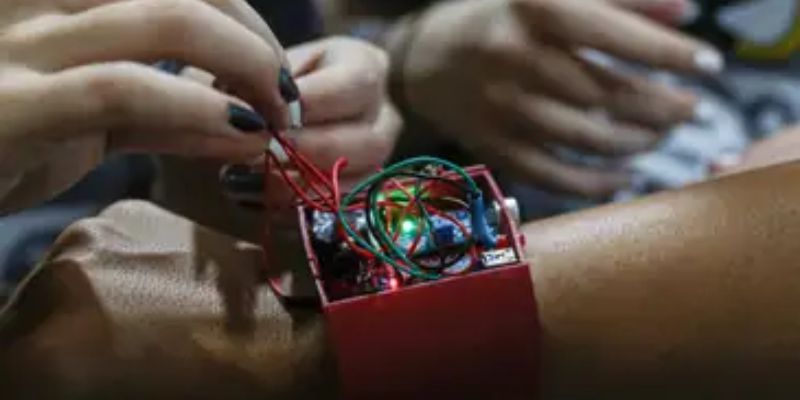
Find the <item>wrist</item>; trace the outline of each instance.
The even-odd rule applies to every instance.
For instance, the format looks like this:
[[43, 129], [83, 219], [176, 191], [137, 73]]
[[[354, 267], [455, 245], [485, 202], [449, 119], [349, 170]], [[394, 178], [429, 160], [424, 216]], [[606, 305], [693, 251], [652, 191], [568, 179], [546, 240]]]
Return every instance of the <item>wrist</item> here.
[[408, 114], [411, 110], [406, 89], [406, 69], [408, 58], [415, 41], [417, 29], [424, 14], [413, 14], [405, 17], [398, 22], [394, 26], [385, 37], [384, 44], [385, 49], [389, 52], [390, 56], [389, 93], [394, 103], [403, 114]]
[[[390, 93], [394, 101], [405, 114], [413, 113], [431, 120], [436, 115], [428, 115], [426, 103], [430, 98], [430, 93], [434, 86], [440, 86], [455, 67], [454, 63], [462, 54], [472, 52], [471, 47], [483, 30], [473, 26], [488, 10], [483, 1], [443, 1], [428, 8], [420, 13], [408, 16], [396, 24], [385, 40], [385, 46], [391, 56], [390, 85]], [[452, 26], [462, 26], [466, 29], [453, 36]]]

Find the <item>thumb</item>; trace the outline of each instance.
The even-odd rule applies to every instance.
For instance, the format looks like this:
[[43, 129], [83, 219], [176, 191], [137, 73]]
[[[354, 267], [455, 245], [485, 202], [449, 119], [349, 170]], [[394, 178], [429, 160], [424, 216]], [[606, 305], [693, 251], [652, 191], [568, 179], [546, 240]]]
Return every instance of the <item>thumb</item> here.
[[670, 25], [683, 25], [694, 21], [698, 16], [700, 9], [697, 3], [693, 0], [606, 0], [611, 3], [618, 6], [641, 14], [655, 21]]

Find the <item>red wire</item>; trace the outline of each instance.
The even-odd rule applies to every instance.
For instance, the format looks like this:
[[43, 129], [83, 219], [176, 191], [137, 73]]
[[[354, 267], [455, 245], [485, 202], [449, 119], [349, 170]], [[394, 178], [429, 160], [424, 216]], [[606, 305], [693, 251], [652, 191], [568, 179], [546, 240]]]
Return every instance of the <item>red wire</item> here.
[[[332, 193], [332, 185], [330, 179], [323, 174], [318, 168], [294, 148], [285, 138], [281, 132], [274, 132], [273, 135], [277, 141], [294, 165], [303, 178], [303, 179], [322, 201], [326, 203], [333, 212], [334, 206], [330, 200], [330, 196], [322, 193], [324, 192]], [[318, 182], [325, 186], [324, 190], [319, 187]], [[308, 196], [299, 196], [302, 198]], [[309, 176], [310, 173], [313, 177]]]
[[342, 169], [346, 167], [347, 163], [347, 158], [339, 158], [334, 164], [332, 170], [332, 174], [331, 178], [332, 184], [333, 198], [334, 204], [337, 210], [340, 208], [341, 202], [341, 197], [339, 176]]
[[301, 153], [296, 150], [283, 136], [281, 133], [277, 132], [275, 136], [276, 139], [286, 152], [289, 157], [299, 169], [303, 169], [307, 172], [309, 171], [320, 181], [332, 191], [332, 182], [325, 174]]
[[[331, 176], [333, 195], [333, 199], [335, 210], [339, 210], [341, 203], [341, 197], [339, 176], [342, 169], [346, 167], [348, 161], [344, 158], [339, 158], [334, 164]], [[342, 220], [339, 225], [339, 233], [344, 237], [348, 247], [356, 253], [369, 260], [375, 259], [375, 255], [357, 245], [345, 232], [343, 227], [345, 223], [351, 230], [355, 231], [355, 229], [351, 226], [347, 220]]]
[[408, 191], [406, 187], [401, 184], [397, 179], [393, 178], [392, 177], [389, 181], [392, 185], [396, 186], [399, 190], [403, 191], [409, 200], [410, 202], [415, 197]]
[[[301, 175], [303, 179], [321, 200], [325, 202], [330, 209], [326, 210], [322, 207], [314, 207], [315, 209], [335, 213], [338, 209], [338, 204], [334, 194], [333, 179], [328, 177], [315, 165], [310, 161], [292, 145], [286, 139], [281, 132], [272, 132], [275, 138]], [[294, 182], [293, 189], [304, 202], [308, 203], [307, 196], [301, 196], [298, 192], [306, 193]], [[348, 210], [355, 210], [364, 207], [358, 203], [348, 206]], [[339, 158], [336, 163], [344, 164], [339, 169], [344, 168], [347, 162], [346, 158]], [[275, 156], [274, 159], [280, 169], [282, 167]], [[284, 178], [288, 182], [288, 175], [282, 174]], [[325, 189], [320, 189], [319, 184], [324, 185]], [[323, 191], [330, 193], [330, 195], [323, 194]], [[334, 196], [333, 203], [330, 198]], [[314, 204], [319, 205], [316, 201]], [[341, 193], [337, 196], [340, 197]]]
[[328, 211], [325, 207], [308, 197], [306, 193], [301, 189], [293, 179], [289, 177], [287, 172], [280, 163], [276, 155], [271, 150], [268, 154], [271, 160], [276, 166], [284, 181], [288, 184], [295, 194], [297, 196], [308, 206], [317, 211]]

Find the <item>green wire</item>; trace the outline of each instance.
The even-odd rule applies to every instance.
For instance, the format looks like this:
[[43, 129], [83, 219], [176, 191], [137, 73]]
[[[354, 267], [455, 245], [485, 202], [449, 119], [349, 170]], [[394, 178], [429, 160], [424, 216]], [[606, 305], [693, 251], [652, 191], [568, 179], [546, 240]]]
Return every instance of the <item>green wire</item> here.
[[[391, 177], [395, 173], [411, 167], [422, 165], [440, 165], [452, 170], [462, 177], [472, 191], [476, 193], [480, 191], [478, 185], [464, 169], [449, 161], [435, 157], [422, 156], [405, 160], [392, 165], [380, 172], [367, 178], [356, 186], [352, 191], [345, 196], [337, 212], [340, 221], [346, 221], [346, 210], [359, 193], [376, 184]], [[402, 252], [391, 240], [386, 233], [385, 224], [378, 218], [372, 220], [378, 228], [380, 238], [387, 242], [393, 253], [409, 265], [416, 267], [416, 270], [404, 266], [377, 249], [362, 238], [346, 223], [342, 224], [347, 234], [359, 245], [376, 256], [382, 261], [401, 271], [418, 278], [429, 280], [439, 279], [439, 274], [431, 274], [423, 271]], [[368, 211], [367, 218], [375, 218], [377, 206], [373, 204], [373, 209]]]
[[422, 271], [422, 268], [417, 265], [395, 244], [387, 233], [385, 224], [383, 222], [382, 218], [376, 218], [377, 212], [377, 208], [374, 197], [377, 197], [377, 192], [374, 192], [369, 202], [373, 204], [373, 208], [369, 213], [368, 218], [372, 218], [372, 222], [376, 227], [379, 241], [383, 243], [394, 255], [408, 265], [416, 268], [415, 274], [418, 277], [431, 280], [440, 278], [439, 274], [433, 274]]

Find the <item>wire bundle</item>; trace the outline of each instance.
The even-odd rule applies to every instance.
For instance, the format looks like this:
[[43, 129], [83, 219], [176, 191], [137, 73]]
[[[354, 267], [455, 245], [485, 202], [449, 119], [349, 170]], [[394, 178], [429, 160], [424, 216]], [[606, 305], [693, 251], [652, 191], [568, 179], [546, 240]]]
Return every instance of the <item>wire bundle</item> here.
[[[377, 270], [388, 265], [391, 270], [390, 279], [395, 282], [408, 279], [435, 280], [447, 275], [447, 269], [466, 257], [471, 257], [469, 268], [477, 261], [476, 241], [489, 248], [494, 244], [484, 215], [483, 194], [477, 184], [464, 169], [448, 161], [433, 157], [416, 157], [389, 166], [364, 180], [346, 195], [342, 195], [339, 176], [347, 163], [345, 158], [338, 158], [328, 176], [294, 148], [281, 133], [274, 133], [274, 138], [283, 149], [309, 191], [304, 190], [291, 176], [272, 151], [268, 150], [269, 158], [301, 203], [312, 210], [336, 214], [339, 234], [351, 250]], [[432, 221], [434, 217], [446, 220], [455, 225], [465, 239], [455, 253], [451, 248], [446, 251], [438, 244]], [[415, 261], [414, 256], [424, 236], [435, 248], [439, 262], [431, 264]], [[416, 221], [413, 240], [407, 248], [399, 245], [403, 221]], [[470, 228], [440, 208], [441, 204], [448, 204], [450, 208], [465, 209], [470, 213]], [[363, 210], [366, 216], [367, 232], [358, 232], [350, 219], [354, 210]], [[459, 195], [436, 196], [442, 187], [448, 187], [447, 193], [455, 192]]]
[[[341, 202], [337, 211], [340, 221], [345, 220], [348, 207], [356, 202], [357, 198], [363, 198], [369, 234], [366, 238], [358, 233], [348, 224], [344, 224], [345, 233], [359, 246], [375, 256], [378, 260], [391, 266], [403, 275], [424, 280], [440, 279], [448, 266], [442, 254], [440, 264], [433, 268], [416, 262], [411, 258], [423, 235], [427, 235], [432, 244], [437, 242], [432, 230], [431, 216], [435, 215], [448, 219], [457, 225], [467, 239], [466, 248], [473, 247], [472, 234], [461, 222], [436, 208], [433, 204], [434, 198], [427, 195], [429, 189], [425, 186], [435, 182], [451, 185], [462, 191], [469, 201], [482, 201], [482, 194], [476, 183], [463, 169], [448, 161], [432, 157], [417, 157], [393, 165], [366, 179], [354, 188]], [[392, 209], [401, 211], [398, 220], [402, 221], [409, 216], [420, 218], [415, 239], [409, 249], [400, 248], [396, 242], [400, 227], [395, 224], [393, 233], [385, 220], [387, 215], [391, 214]], [[390, 197], [383, 201], [379, 201], [379, 195], [392, 187], [403, 193], [400, 199]], [[459, 179], [445, 178], [434, 171], [442, 168], [453, 171]], [[413, 186], [400, 182], [397, 178], [410, 178], [416, 181]], [[413, 170], [427, 168], [435, 172], [424, 173]], [[409, 187], [414, 187], [414, 193], [410, 192]], [[457, 261], [461, 257], [453, 257]]]

